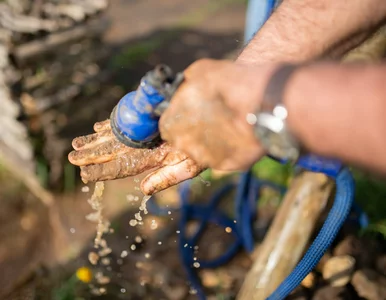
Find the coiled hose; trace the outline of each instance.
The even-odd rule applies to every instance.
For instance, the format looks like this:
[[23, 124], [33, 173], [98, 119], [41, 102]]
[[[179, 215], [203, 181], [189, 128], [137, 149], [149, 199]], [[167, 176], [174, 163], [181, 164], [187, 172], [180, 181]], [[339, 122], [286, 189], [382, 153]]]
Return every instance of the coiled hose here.
[[[206, 205], [189, 204], [191, 180], [182, 183], [179, 188], [180, 201], [181, 205], [178, 209], [180, 213], [178, 244], [182, 262], [192, 289], [197, 293], [198, 298], [202, 300], [206, 299], [200, 280], [197, 274], [197, 268], [214, 268], [226, 263], [242, 248], [249, 252], [253, 251], [254, 241], [252, 227], [257, 207], [258, 196], [262, 187], [270, 187], [284, 194], [286, 189], [271, 182], [260, 180], [253, 176], [251, 171], [241, 174], [239, 184], [228, 183], [215, 192]], [[294, 290], [315, 266], [334, 240], [341, 227], [344, 223], [352, 207], [354, 196], [354, 180], [348, 168], [343, 168], [336, 177], [336, 194], [334, 203], [320, 232], [302, 259], [291, 273], [275, 291], [267, 299], [272, 300], [283, 299]], [[219, 257], [209, 261], [198, 260], [195, 256], [195, 250], [200, 238], [208, 223], [212, 223], [224, 228], [230, 228], [234, 238], [233, 244]], [[228, 217], [217, 208], [221, 200], [234, 189], [236, 189], [235, 208], [236, 215], [235, 220]], [[148, 209], [151, 214], [166, 215], [166, 210], [160, 209], [152, 197], [149, 201]], [[187, 237], [186, 230], [188, 222], [194, 220], [199, 222], [198, 228], [193, 235]]]

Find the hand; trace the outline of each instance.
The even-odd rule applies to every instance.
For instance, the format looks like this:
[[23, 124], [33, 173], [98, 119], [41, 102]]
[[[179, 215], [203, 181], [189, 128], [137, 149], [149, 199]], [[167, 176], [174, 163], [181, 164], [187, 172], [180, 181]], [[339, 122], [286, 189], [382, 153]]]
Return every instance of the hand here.
[[115, 137], [111, 130], [110, 121], [105, 121], [94, 124], [94, 130], [96, 133], [85, 136], [78, 137], [73, 140], [72, 145], [75, 150], [70, 153], [68, 158], [71, 163], [80, 167], [82, 180], [86, 182], [102, 181], [134, 176], [148, 170], [155, 169], [144, 178], [140, 185], [142, 192], [146, 195], [150, 195], [198, 175], [204, 168], [199, 166], [191, 159], [181, 152], [175, 150], [168, 144], [164, 143], [160, 147], [153, 149], [136, 149], [128, 147], [118, 141]]
[[185, 80], [176, 92], [172, 99], [169, 107], [160, 119], [160, 130], [162, 138], [176, 148], [182, 151], [201, 165], [222, 170], [240, 170], [248, 168], [263, 155], [263, 151], [253, 133], [253, 127], [247, 121], [247, 113], [253, 113], [257, 110], [267, 76], [262, 76], [267, 70], [260, 68], [241, 65], [226, 61], [202, 60], [193, 64], [184, 72]]

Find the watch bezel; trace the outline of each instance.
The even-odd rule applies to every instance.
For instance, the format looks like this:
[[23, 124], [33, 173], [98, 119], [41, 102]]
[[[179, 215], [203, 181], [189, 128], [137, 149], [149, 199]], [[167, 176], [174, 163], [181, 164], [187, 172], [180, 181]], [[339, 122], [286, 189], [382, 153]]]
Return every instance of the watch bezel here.
[[[299, 158], [300, 150], [299, 144], [295, 138], [288, 129], [286, 122], [286, 118], [281, 118], [277, 116], [272, 113], [266, 112], [261, 112], [256, 115], [255, 135], [256, 135], [262, 145], [270, 156], [274, 157], [282, 161], [295, 161]], [[270, 135], [277, 135], [279, 138], [274, 139], [277, 141], [283, 141], [280, 144], [272, 143], [272, 138], [267, 137], [267, 133]]]

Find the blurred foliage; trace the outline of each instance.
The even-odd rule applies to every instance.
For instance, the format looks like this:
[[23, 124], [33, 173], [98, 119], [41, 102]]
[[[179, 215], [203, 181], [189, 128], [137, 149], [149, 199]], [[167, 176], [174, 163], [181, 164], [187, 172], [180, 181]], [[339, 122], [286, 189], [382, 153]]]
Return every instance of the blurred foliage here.
[[283, 164], [279, 163], [272, 159], [268, 157], [264, 157], [252, 167], [253, 174], [258, 178], [268, 180], [273, 182], [279, 185], [287, 186], [292, 176], [293, 171], [293, 167], [289, 164]]
[[370, 222], [370, 226], [365, 231], [372, 231], [377, 232], [381, 234], [386, 238], [386, 182], [373, 176], [361, 171], [354, 169], [353, 174], [355, 179], [356, 189], [356, 200], [360, 207], [365, 211], [369, 218]]
[[52, 290], [52, 299], [55, 300], [84, 300], [84, 298], [82, 297], [77, 296], [79, 293], [80, 286], [83, 285], [76, 276], [77, 275], [72, 275], [68, 280], [63, 282], [57, 287]]
[[157, 36], [147, 40], [138, 42], [134, 45], [126, 47], [118, 54], [112, 58], [111, 66], [116, 68], [127, 67], [131, 67], [140, 61], [144, 60], [149, 57], [151, 53], [177, 35], [179, 31], [196, 25], [202, 22], [211, 15], [221, 9], [229, 5], [239, 3], [246, 3], [246, 0], [221, 0], [217, 1], [210, 1], [205, 5], [194, 11], [186, 14], [181, 17], [180, 21], [177, 22], [174, 28], [165, 33], [159, 34]]
[[117, 55], [113, 57], [112, 62], [112, 66], [117, 68], [120, 67], [130, 67], [134, 65], [138, 61], [144, 60], [163, 43], [169, 38], [172, 33], [171, 31], [170, 34], [162, 34], [152, 39], [145, 41], [139, 42], [134, 45], [125, 48]]

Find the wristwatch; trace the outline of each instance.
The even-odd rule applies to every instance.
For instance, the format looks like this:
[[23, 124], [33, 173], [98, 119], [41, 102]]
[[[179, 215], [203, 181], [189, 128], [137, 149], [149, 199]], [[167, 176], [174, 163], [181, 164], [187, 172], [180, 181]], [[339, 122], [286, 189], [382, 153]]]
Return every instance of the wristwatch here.
[[[288, 112], [283, 102], [283, 95], [286, 84], [294, 71], [298, 69], [298, 66], [286, 64], [279, 67], [274, 73], [268, 83], [264, 93], [262, 103], [257, 112], [251, 116], [247, 116], [247, 121], [254, 124], [255, 135], [263, 147], [267, 152], [269, 156], [281, 162], [296, 162], [300, 154], [300, 143], [292, 133], [288, 127], [286, 120], [287, 120]], [[253, 119], [253, 123], [249, 121]]]

